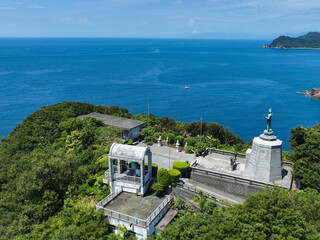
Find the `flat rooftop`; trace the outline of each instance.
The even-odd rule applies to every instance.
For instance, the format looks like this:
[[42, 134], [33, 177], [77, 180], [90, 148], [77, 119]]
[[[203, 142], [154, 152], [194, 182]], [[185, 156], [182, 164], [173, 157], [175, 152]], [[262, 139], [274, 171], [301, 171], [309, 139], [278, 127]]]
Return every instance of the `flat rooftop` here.
[[95, 113], [95, 112], [79, 117], [82, 119], [86, 117], [94, 117], [98, 119], [103, 121], [104, 125], [117, 127], [129, 130], [133, 128], [137, 127], [146, 123], [142, 121], [120, 117], [105, 114]]
[[136, 194], [125, 192], [121, 192], [116, 198], [111, 201], [105, 206], [104, 207], [111, 210], [115, 211], [134, 217], [144, 220], [146, 220], [151, 214], [161, 203], [165, 198], [167, 195], [162, 197], [158, 197], [158, 196], [154, 194], [150, 195], [145, 195], [144, 197], [138, 196]]

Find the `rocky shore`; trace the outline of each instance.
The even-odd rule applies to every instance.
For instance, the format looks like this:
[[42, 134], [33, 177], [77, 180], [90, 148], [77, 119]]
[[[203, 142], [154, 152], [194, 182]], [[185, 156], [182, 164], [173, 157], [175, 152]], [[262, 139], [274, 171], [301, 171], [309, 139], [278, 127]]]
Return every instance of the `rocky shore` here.
[[300, 92], [296, 92], [302, 94], [303, 94], [307, 96], [316, 98], [320, 98], [320, 88], [316, 89], [318, 88], [312, 88], [312, 89], [311, 91], [305, 90]]

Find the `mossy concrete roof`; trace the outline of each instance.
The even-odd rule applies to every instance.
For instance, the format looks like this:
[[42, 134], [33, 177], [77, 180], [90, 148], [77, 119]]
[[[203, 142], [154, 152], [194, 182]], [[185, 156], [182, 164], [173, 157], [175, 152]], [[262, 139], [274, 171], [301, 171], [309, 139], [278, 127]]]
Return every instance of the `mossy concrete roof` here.
[[125, 192], [121, 192], [117, 197], [108, 203], [105, 207], [105, 208], [118, 212], [134, 217], [144, 220], [146, 220], [151, 214], [161, 203], [165, 198], [167, 196], [160, 197], [154, 194], [142, 196], [137, 196], [136, 194]]
[[113, 126], [121, 128], [128, 130], [130, 130], [141, 125], [144, 125], [146, 122], [141, 121], [137, 120], [114, 116], [105, 114], [95, 113], [95, 112], [79, 117], [82, 119], [85, 117], [94, 117], [98, 119], [103, 121], [104, 125], [111, 126]]

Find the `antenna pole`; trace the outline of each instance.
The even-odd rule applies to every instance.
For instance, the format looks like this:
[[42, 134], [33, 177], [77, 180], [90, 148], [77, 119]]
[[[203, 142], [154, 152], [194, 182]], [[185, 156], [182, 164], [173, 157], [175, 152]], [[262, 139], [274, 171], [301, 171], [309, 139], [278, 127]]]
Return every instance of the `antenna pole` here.
[[121, 108], [120, 110], [120, 139], [122, 139], [122, 123], [121, 112]]
[[148, 128], [147, 133], [149, 136], [149, 96], [148, 99]]
[[200, 136], [200, 142], [202, 142], [202, 116], [201, 118], [201, 123]]

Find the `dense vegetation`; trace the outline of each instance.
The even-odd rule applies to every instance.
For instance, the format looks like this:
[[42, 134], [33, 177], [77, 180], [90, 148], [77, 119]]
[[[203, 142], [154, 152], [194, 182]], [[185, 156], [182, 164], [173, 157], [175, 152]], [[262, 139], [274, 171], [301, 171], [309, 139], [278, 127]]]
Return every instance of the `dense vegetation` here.
[[[149, 119], [149, 126], [146, 125], [141, 134], [140, 138], [146, 140], [147, 144], [150, 145], [157, 142], [160, 135], [163, 144], [168, 137], [168, 144], [173, 145], [179, 140], [180, 147], [184, 147], [187, 142], [187, 153], [197, 152], [200, 154], [208, 147], [216, 148], [233, 151], [241, 152], [245, 153], [246, 149], [251, 145], [251, 141], [246, 144], [243, 139], [236, 135], [226, 127], [214, 122], [200, 122], [182, 123], [168, 117], [157, 118], [154, 114], [150, 114]], [[148, 119], [147, 115], [141, 114], [133, 117], [138, 120], [147, 121]]]
[[301, 182], [302, 188], [310, 187], [319, 191], [320, 193], [320, 126], [318, 123], [316, 126], [305, 128], [298, 126], [290, 131], [292, 135], [289, 139], [292, 153], [290, 156], [291, 161], [294, 162], [294, 166], [293, 173], [295, 180]]
[[292, 240], [315, 239], [319, 239], [320, 223], [320, 194], [316, 191], [308, 189], [304, 191], [290, 191], [277, 188], [275, 189], [268, 189], [263, 192], [259, 192], [248, 197], [244, 204], [236, 204], [229, 208], [224, 208], [216, 209], [210, 214], [199, 214], [185, 213], [166, 229], [154, 238], [159, 240], [196, 239], [288, 239]]
[[130, 115], [126, 110], [116, 107], [96, 106], [84, 103], [66, 102], [44, 107], [30, 115], [6, 138], [2, 138], [0, 146], [0, 239], [10, 239], [15, 238], [28, 239], [54, 238], [61, 239], [77, 239], [100, 238], [106, 235], [110, 232], [104, 217], [100, 214], [94, 212], [94, 206], [97, 201], [106, 196], [109, 191], [106, 185], [102, 183], [103, 174], [107, 167], [106, 154], [111, 143], [119, 140], [117, 136], [118, 130], [109, 127], [103, 128], [101, 122], [92, 118], [88, 118], [82, 121], [75, 117], [95, 111], [118, 115], [120, 110], [125, 114]]
[[299, 126], [291, 130], [290, 144], [291, 152], [286, 154], [290, 161], [294, 162], [293, 175], [296, 181], [300, 182], [303, 190], [293, 191], [285, 190], [280, 188], [270, 189], [255, 194], [248, 197], [244, 204], [233, 205], [229, 208], [214, 209], [211, 215], [193, 214], [189, 206], [185, 207], [180, 203], [183, 214], [168, 228], [155, 238], [160, 239], [298, 239], [319, 239], [320, 231], [320, 132], [320, 124], [315, 126], [306, 128]]
[[[141, 120], [148, 120], [145, 114], [133, 115], [125, 109], [117, 107], [97, 106], [85, 103], [65, 102], [42, 108], [30, 115], [10, 133], [8, 137], [1, 139], [0, 152], [0, 239], [119, 239], [108, 227], [108, 223], [102, 215], [94, 211], [94, 205], [109, 193], [108, 187], [102, 183], [104, 172], [108, 167], [107, 155], [110, 145], [116, 141], [120, 142], [118, 129], [111, 127], [103, 127], [101, 122], [93, 118], [80, 119], [76, 117], [93, 112], [97, 112]], [[320, 217], [320, 179], [320, 125], [308, 128], [297, 127], [291, 131], [290, 146], [293, 153], [286, 153], [286, 157], [295, 163], [293, 173], [296, 180], [300, 181], [304, 190], [293, 192], [281, 189], [272, 189], [250, 196], [243, 205], [235, 205], [229, 208], [217, 208], [214, 203], [206, 200], [205, 195], [199, 193], [194, 201], [200, 206], [202, 213], [194, 214], [190, 205], [180, 201], [175, 203], [175, 208], [179, 210], [179, 216], [171, 226], [156, 238], [163, 239], [319, 239]], [[235, 136], [231, 131], [216, 123], [181, 123], [167, 117], [158, 118], [151, 114], [149, 126], [143, 129], [142, 138], [155, 143], [161, 134], [163, 141], [167, 136], [172, 145], [178, 140], [194, 150], [209, 147], [215, 147], [244, 152], [248, 145], [239, 136]], [[179, 178], [179, 173], [165, 171], [158, 179], [165, 177], [158, 186], [159, 193], [166, 186]], [[156, 176], [157, 166], [153, 165], [153, 175]], [[122, 230], [127, 235], [126, 229]]]
[[273, 40], [273, 41], [269, 46], [269, 47], [276, 48], [320, 48], [320, 33], [318, 32], [308, 32], [310, 33], [294, 38], [286, 36], [281, 36]]
[[[0, 150], [0, 239], [44, 239], [79, 239], [115, 237], [108, 228], [104, 217], [100, 214], [94, 212], [94, 205], [109, 193], [109, 189], [102, 182], [104, 171], [108, 168], [107, 155], [110, 145], [115, 141], [120, 141], [118, 129], [111, 127], [102, 127], [102, 122], [92, 118], [81, 120], [76, 117], [93, 112], [103, 113], [142, 120], [147, 120], [147, 116], [143, 114], [134, 116], [125, 109], [115, 106], [109, 107], [84, 103], [64, 102], [42, 108], [31, 114], [6, 137], [1, 139]], [[158, 118], [151, 114], [149, 127], [145, 127], [142, 136], [147, 138], [158, 132], [169, 135], [173, 142], [176, 139], [184, 140], [182, 133], [186, 132], [191, 136], [196, 136], [201, 133], [207, 133], [217, 137], [218, 141], [227, 146], [237, 145], [239, 148], [243, 148], [243, 140], [221, 125], [214, 123], [193, 123], [189, 124], [177, 122], [168, 117]], [[195, 143], [200, 140], [191, 137]], [[157, 166], [152, 169], [156, 170]]]

